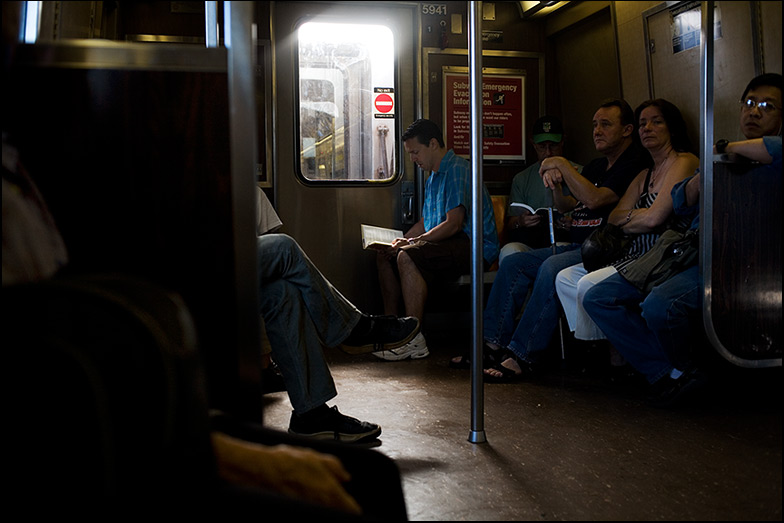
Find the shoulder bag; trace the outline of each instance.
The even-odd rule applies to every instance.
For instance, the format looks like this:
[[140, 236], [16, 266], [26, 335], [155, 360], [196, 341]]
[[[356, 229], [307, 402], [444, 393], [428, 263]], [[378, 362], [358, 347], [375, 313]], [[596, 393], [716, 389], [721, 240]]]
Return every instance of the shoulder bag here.
[[692, 229], [684, 232], [668, 228], [659, 238], [651, 249], [642, 256], [630, 263], [619, 271], [624, 278], [647, 295], [654, 287], [697, 263], [699, 258], [699, 234], [698, 229]]

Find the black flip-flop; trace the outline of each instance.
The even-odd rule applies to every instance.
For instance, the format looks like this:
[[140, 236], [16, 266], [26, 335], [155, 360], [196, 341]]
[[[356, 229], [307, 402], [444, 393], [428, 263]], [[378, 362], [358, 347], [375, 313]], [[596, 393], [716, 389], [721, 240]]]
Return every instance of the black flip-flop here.
[[[492, 349], [485, 343], [483, 350], [483, 358], [486, 369], [501, 363], [497, 359], [498, 355], [505, 355], [506, 351], [503, 349]], [[468, 354], [454, 357], [449, 360], [449, 368], [462, 369], [471, 369], [471, 360]], [[505, 360], [507, 356], [504, 356], [501, 361]], [[459, 361], [453, 361], [457, 358], [460, 358]]]
[[[522, 379], [524, 374], [522, 367], [515, 354], [509, 350], [503, 350], [501, 355], [490, 366], [486, 366], [483, 370], [483, 378], [486, 383], [511, 383], [516, 382]], [[503, 362], [510, 358], [516, 360], [521, 371], [517, 372], [502, 365]], [[484, 370], [488, 370], [491, 369], [501, 372], [501, 376], [491, 376], [484, 372]]]

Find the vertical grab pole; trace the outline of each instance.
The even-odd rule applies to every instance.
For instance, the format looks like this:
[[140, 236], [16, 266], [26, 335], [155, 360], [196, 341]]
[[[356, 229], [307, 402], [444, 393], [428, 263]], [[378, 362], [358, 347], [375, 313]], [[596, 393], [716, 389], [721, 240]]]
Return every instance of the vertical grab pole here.
[[[555, 228], [553, 211], [553, 207], [548, 207], [549, 233], [551, 251], [554, 256], [557, 252], [557, 249], [555, 235]], [[562, 365], [565, 360], [565, 350], [564, 346], [563, 323], [562, 314], [559, 318], [558, 328], [560, 337], [560, 342]]]
[[217, 1], [205, 1], [205, 45], [209, 48], [214, 48], [218, 47], [218, 21], [217, 23], [218, 12]]
[[252, 420], [261, 420], [261, 358], [259, 350], [258, 280], [255, 229], [257, 137], [255, 98], [255, 40], [252, 25], [254, 10], [254, 2], [224, 1], [224, 41], [227, 51], [229, 102], [229, 121], [231, 173], [231, 189], [235, 266], [235, 288], [237, 304], [237, 361], [240, 384], [236, 393], [237, 415]]
[[713, 83], [714, 70], [713, 66], [714, 32], [714, 1], [703, 1], [702, 6], [701, 34], [700, 119], [700, 165], [701, 179], [700, 202], [700, 238], [699, 261], [703, 279], [703, 321], [707, 332], [712, 332], [713, 328], [711, 323], [712, 281], [713, 193]]
[[483, 359], [482, 355], [483, 341], [482, 309], [483, 305], [483, 220], [482, 197], [483, 193], [482, 158], [483, 136], [482, 129], [482, 51], [481, 18], [482, 2], [470, 1], [468, 35], [469, 53], [470, 104], [472, 195], [471, 215], [472, 219], [472, 251], [471, 268], [473, 333], [471, 387], [471, 429], [468, 440], [472, 443], [481, 443], [486, 442], [483, 413]]

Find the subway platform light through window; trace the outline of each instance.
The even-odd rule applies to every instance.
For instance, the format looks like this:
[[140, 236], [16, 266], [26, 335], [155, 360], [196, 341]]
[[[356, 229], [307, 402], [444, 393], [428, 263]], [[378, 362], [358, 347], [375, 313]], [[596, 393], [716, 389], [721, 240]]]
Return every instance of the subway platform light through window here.
[[386, 180], [392, 178], [396, 171], [396, 151], [395, 43], [394, 36], [389, 27], [375, 24], [336, 23], [313, 21], [303, 24], [298, 31], [298, 114], [299, 118], [298, 135], [299, 174], [308, 181], [347, 181]]

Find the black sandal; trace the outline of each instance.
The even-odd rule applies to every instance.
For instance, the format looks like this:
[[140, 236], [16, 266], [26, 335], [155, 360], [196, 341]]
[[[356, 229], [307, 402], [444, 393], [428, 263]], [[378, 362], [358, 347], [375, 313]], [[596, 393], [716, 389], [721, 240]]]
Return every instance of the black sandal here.
[[[485, 365], [483, 372], [483, 378], [486, 383], [512, 383], [518, 381], [523, 378], [524, 374], [523, 367], [515, 354], [507, 349], [495, 351], [493, 351], [499, 353], [495, 355], [494, 361], [491, 360], [491, 365]], [[505, 366], [502, 364], [509, 359], [515, 361], [520, 368], [519, 372]], [[484, 371], [493, 369], [500, 372], [502, 376], [495, 376], [489, 375]]]
[[[485, 343], [483, 347], [483, 360], [486, 368], [489, 368], [496, 364], [501, 364], [497, 359], [498, 355], [504, 352], [504, 349], [492, 349]], [[471, 369], [471, 361], [469, 353], [464, 355], [452, 357], [449, 362], [449, 367], [457, 369]], [[502, 361], [507, 358], [502, 358]]]

